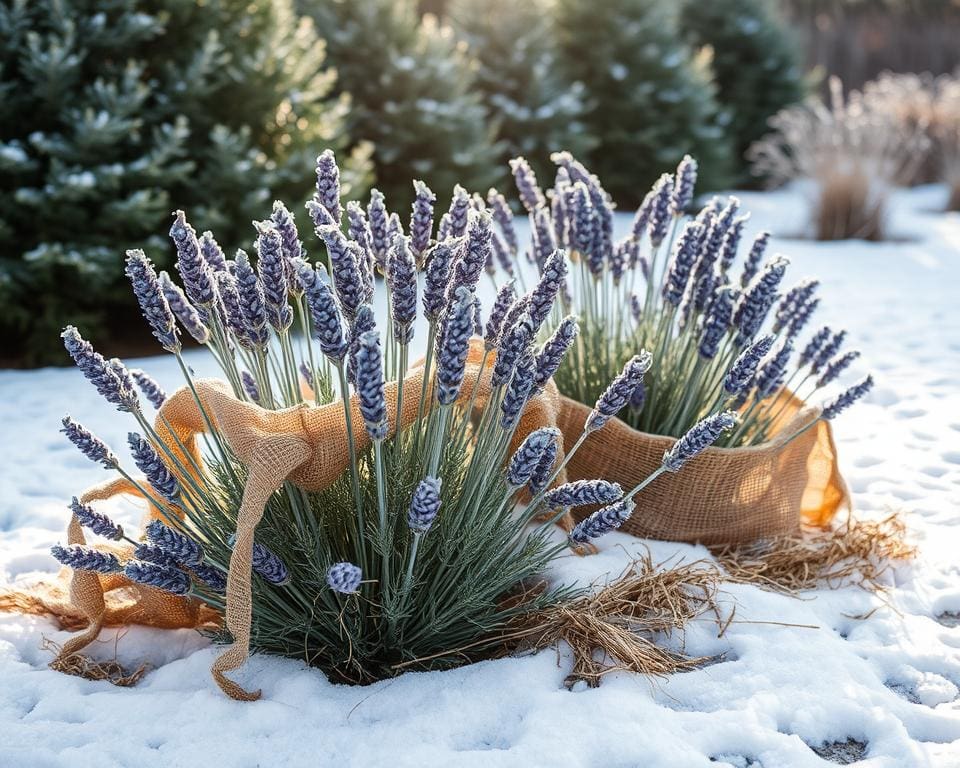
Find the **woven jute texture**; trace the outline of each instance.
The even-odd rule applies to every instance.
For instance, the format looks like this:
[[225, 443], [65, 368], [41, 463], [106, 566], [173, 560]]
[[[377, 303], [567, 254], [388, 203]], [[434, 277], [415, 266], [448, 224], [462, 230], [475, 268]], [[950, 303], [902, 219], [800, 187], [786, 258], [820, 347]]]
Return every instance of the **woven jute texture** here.
[[[687, 463], [678, 473], [664, 473], [637, 496], [637, 509], [620, 530], [640, 537], [712, 544], [737, 544], [799, 532], [802, 524], [826, 527], [840, 508], [849, 505], [849, 492], [838, 470], [836, 452], [829, 424], [821, 420], [790, 442], [789, 437], [818, 417], [819, 413], [787, 393], [771, 407], [780, 412], [769, 440], [757, 446], [738, 448], [710, 448]], [[676, 442], [674, 438], [648, 434], [633, 429], [619, 419], [612, 419], [603, 429], [590, 435], [566, 467], [570, 479], [600, 478], [620, 483], [625, 490], [633, 488], [661, 465], [663, 454]], [[567, 449], [580, 435], [591, 408], [561, 395], [559, 423]], [[582, 518], [591, 510], [574, 510]]]

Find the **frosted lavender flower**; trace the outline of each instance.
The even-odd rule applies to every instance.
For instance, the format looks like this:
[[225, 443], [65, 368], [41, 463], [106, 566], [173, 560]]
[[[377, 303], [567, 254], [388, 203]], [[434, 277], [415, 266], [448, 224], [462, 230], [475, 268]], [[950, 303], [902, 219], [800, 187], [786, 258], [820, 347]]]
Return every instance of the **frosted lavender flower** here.
[[[553, 231], [556, 241], [560, 247], [568, 247], [566, 240], [567, 233], [566, 210], [562, 190], [569, 185], [569, 181], [568, 183], [555, 189], [550, 196], [550, 217], [553, 223]], [[564, 169], [560, 169], [562, 173]]]
[[370, 201], [368, 205], [367, 212], [374, 258], [381, 272], [385, 273], [386, 260], [389, 246], [388, 233], [388, 223], [389, 215], [386, 209], [383, 193], [376, 189], [372, 189], [370, 195]]
[[515, 280], [508, 280], [499, 290], [487, 321], [484, 332], [485, 350], [492, 351], [498, 344], [506, 316], [516, 297]]
[[518, 250], [518, 241], [514, 225], [513, 214], [504, 196], [492, 187], [488, 193], [487, 202], [494, 218], [512, 254], [516, 254]]
[[773, 327], [774, 334], [789, 325], [794, 316], [811, 298], [821, 282], [815, 279], [806, 279], [789, 290], [782, 298], [775, 314], [775, 321]]
[[491, 246], [493, 254], [496, 258], [498, 264], [509, 277], [513, 277], [515, 273], [514, 261], [503, 239], [499, 233], [494, 230], [491, 234]]
[[512, 456], [507, 466], [506, 477], [508, 485], [514, 488], [518, 488], [526, 484], [531, 478], [548, 446], [555, 443], [560, 436], [560, 430], [554, 427], [547, 427], [532, 431], [524, 440]]
[[654, 202], [657, 196], [657, 190], [654, 188], [647, 192], [642, 202], [636, 212], [631, 226], [632, 237], [637, 241], [641, 240], [648, 227], [651, 213]]
[[457, 184], [454, 188], [453, 195], [449, 209], [447, 213], [449, 230], [446, 237], [459, 238], [467, 234], [470, 206], [470, 197], [467, 192], [461, 185]]
[[205, 344], [209, 341], [210, 335], [195, 307], [190, 303], [179, 286], [175, 285], [166, 272], [160, 272], [159, 277], [161, 288], [171, 310], [185, 330], [200, 344]]
[[717, 290], [706, 317], [701, 335], [699, 346], [699, 355], [705, 359], [711, 360], [716, 356], [721, 342], [729, 327], [733, 309], [733, 290], [725, 287]]
[[528, 313], [524, 313], [514, 324], [507, 326], [505, 321], [504, 331], [498, 351], [491, 380], [492, 387], [500, 386], [507, 383], [514, 371], [518, 362], [531, 345], [535, 332], [533, 322]]
[[565, 354], [576, 338], [579, 332], [579, 326], [575, 317], [571, 315], [567, 317], [562, 321], [553, 334], [544, 344], [536, 359], [536, 366], [533, 384], [533, 392], [541, 391], [559, 368]]
[[[572, 187], [569, 199], [570, 205], [569, 238], [574, 249], [586, 258], [592, 249], [594, 239], [595, 217], [588, 189], [581, 181]], [[588, 264], [594, 272], [595, 261], [590, 261]]]
[[460, 391], [465, 373], [465, 363], [469, 347], [469, 340], [473, 331], [473, 294], [468, 288], [461, 286], [456, 292], [454, 303], [449, 306], [446, 322], [446, 329], [438, 349], [436, 378], [437, 382], [437, 400], [440, 405], [448, 405], [456, 399]]
[[489, 213], [484, 212], [471, 219], [468, 229], [466, 243], [459, 256], [452, 265], [452, 272], [447, 289], [447, 299], [451, 300], [459, 288], [464, 286], [473, 291], [477, 285], [490, 252], [491, 228], [491, 218]]
[[674, 246], [670, 263], [662, 289], [662, 294], [665, 301], [675, 307], [679, 307], [687, 288], [693, 268], [697, 259], [699, 243], [703, 233], [702, 228], [696, 221], [690, 221], [683, 228]]
[[620, 499], [623, 494], [622, 489], [619, 484], [602, 480], [580, 480], [560, 485], [545, 494], [544, 501], [551, 509], [564, 508], [594, 504], [607, 504]]
[[250, 401], [256, 404], [261, 404], [261, 396], [258, 385], [255, 378], [248, 371], [244, 370], [241, 373], [241, 382], [245, 393]]
[[729, 227], [724, 234], [719, 253], [719, 258], [718, 267], [725, 276], [735, 260], [743, 232], [744, 227], [749, 218], [749, 214], [744, 214], [733, 219]]
[[135, 412], [139, 407], [139, 401], [131, 380], [121, 365], [117, 366], [103, 358], [99, 353], [95, 352], [90, 344], [82, 338], [75, 327], [67, 326], [61, 335], [66, 349], [82, 373], [105, 399], [122, 411]]
[[357, 356], [360, 349], [360, 339], [365, 333], [376, 330], [376, 324], [373, 309], [370, 304], [363, 304], [359, 308], [350, 329], [349, 346], [347, 361], [347, 376], [349, 383], [356, 387]]
[[294, 270], [293, 263], [295, 259], [305, 258], [305, 252], [302, 245], [293, 215], [280, 201], [275, 201], [270, 219], [280, 235], [288, 289], [291, 295], [297, 298], [300, 294], [299, 285], [294, 278]]
[[670, 214], [675, 217], [683, 214], [692, 202], [698, 171], [698, 162], [689, 155], [685, 155], [677, 167], [673, 192], [670, 201]]
[[118, 460], [106, 444], [69, 416], [62, 418], [63, 429], [61, 430], [74, 445], [90, 460], [101, 464], [108, 469], [116, 469], [119, 464]]
[[179, 568], [143, 561], [133, 560], [124, 565], [124, 575], [131, 581], [177, 595], [185, 595], [190, 592], [191, 584], [189, 576]]
[[381, 440], [386, 437], [389, 429], [384, 388], [383, 367], [379, 332], [370, 331], [363, 334], [359, 339], [359, 345], [356, 356], [356, 388], [360, 404], [360, 409], [369, 435], [372, 440]]
[[268, 321], [277, 333], [286, 331], [292, 323], [293, 319], [292, 311], [288, 303], [287, 273], [283, 258], [282, 240], [278, 231], [269, 221], [256, 224], [259, 233], [256, 243], [258, 261], [257, 265], [266, 309]]
[[529, 398], [533, 385], [533, 381], [536, 370], [535, 362], [532, 353], [528, 349], [518, 362], [514, 374], [507, 387], [501, 406], [501, 426], [506, 430], [510, 430], [516, 425], [523, 410]]
[[530, 294], [529, 292], [516, 299], [507, 312], [504, 319], [500, 335], [502, 341], [508, 330], [514, 326], [527, 311], [530, 301]]
[[528, 489], [531, 495], [535, 496], [543, 491], [546, 487], [551, 478], [558, 453], [558, 445], [559, 439], [548, 442], [530, 477], [528, 484]]
[[177, 563], [173, 556], [168, 553], [162, 548], [156, 545], [148, 543], [140, 543], [135, 548], [132, 555], [138, 560], [173, 567], [177, 567]]
[[130, 373], [136, 382], [144, 396], [151, 402], [155, 409], [159, 410], [167, 399], [167, 395], [157, 382], [145, 372], [140, 369], [131, 369]]
[[87, 528], [97, 535], [114, 540], [119, 540], [123, 538], [124, 534], [123, 528], [115, 523], [107, 516], [94, 510], [91, 506], [83, 504], [74, 496], [69, 507], [81, 526]]
[[570, 541], [576, 544], [585, 544], [591, 539], [598, 538], [620, 527], [631, 515], [635, 507], [633, 499], [626, 499], [609, 505], [598, 510], [577, 524], [569, 534]]
[[789, 340], [785, 338], [781, 341], [776, 349], [760, 366], [756, 375], [756, 386], [758, 394], [761, 399], [771, 396], [782, 386], [785, 380], [787, 367], [793, 348]]
[[847, 390], [825, 404], [822, 411], [822, 418], [830, 420], [849, 407], [855, 402], [864, 396], [873, 386], [874, 382], [872, 376], [868, 375], [862, 380]]
[[433, 523], [439, 511], [441, 504], [440, 492], [442, 479], [428, 476], [421, 480], [414, 492], [408, 511], [407, 519], [409, 528], [419, 534], [426, 533]]
[[445, 306], [446, 301], [445, 294], [449, 277], [450, 268], [454, 253], [452, 247], [449, 243], [439, 242], [430, 250], [427, 264], [422, 302], [425, 317], [432, 322], [437, 320]]
[[396, 238], [404, 236], [403, 228], [399, 216], [395, 213], [391, 213], [388, 219], [387, 234], [387, 238], [388, 244], [392, 244]]
[[348, 237], [352, 240], [360, 245], [368, 255], [372, 257], [373, 253], [372, 240], [366, 213], [360, 204], [354, 200], [347, 203], [346, 210], [348, 221]]
[[820, 351], [832, 335], [832, 331], [829, 326], [822, 326], [803, 350], [799, 358], [799, 365], [802, 367], [813, 361], [819, 354]]
[[841, 373], [848, 368], [850, 364], [860, 356], [860, 351], [849, 351], [840, 356], [835, 357], [828, 362], [823, 369], [823, 372], [817, 380], [816, 385], [818, 388], [826, 386], [838, 378]]
[[343, 594], [353, 594], [359, 589], [362, 579], [362, 570], [357, 566], [348, 562], [340, 562], [331, 566], [327, 573], [326, 579], [328, 584], [333, 591]]
[[193, 304], [203, 307], [211, 305], [215, 299], [214, 287], [212, 282], [211, 271], [200, 250], [200, 246], [194, 229], [186, 220], [183, 210], [178, 210], [174, 213], [175, 218], [169, 233], [175, 244], [178, 256], [176, 266], [184, 285], [188, 297]]
[[315, 228], [326, 226], [337, 226], [337, 222], [333, 218], [324, 206], [315, 199], [311, 199], [306, 202], [305, 206], [310, 216]]
[[723, 387], [727, 395], [734, 396], [741, 394], [752, 380], [761, 361], [771, 349], [776, 337], [772, 335], [767, 335], [758, 339], [740, 353], [724, 378]]
[[266, 547], [254, 541], [252, 552], [252, 569], [272, 585], [284, 585], [290, 581], [289, 571], [282, 559]]
[[733, 317], [733, 324], [740, 330], [736, 343], [741, 346], [745, 345], [756, 335], [764, 321], [776, 297], [776, 293], [789, 261], [781, 256], [776, 256], [766, 264], [764, 268], [743, 292], [738, 301]]
[[437, 242], [444, 242], [453, 239], [451, 235], [451, 218], [449, 213], [444, 213], [441, 217], [437, 230]]
[[311, 316], [313, 335], [318, 342], [322, 352], [339, 365], [347, 353], [348, 346], [343, 331], [341, 316], [330, 288], [304, 260], [300, 259], [295, 263], [297, 278], [304, 291]]
[[316, 174], [317, 178], [316, 187], [316, 199], [327, 211], [339, 227], [342, 216], [342, 210], [340, 202], [340, 190], [339, 171], [334, 154], [331, 149], [326, 149], [318, 156], [316, 164]]
[[334, 288], [342, 310], [349, 321], [354, 317], [360, 304], [363, 303], [364, 289], [355, 252], [338, 227], [331, 226], [318, 228], [317, 233], [324, 241], [329, 256]]
[[56, 544], [51, 549], [52, 556], [61, 564], [76, 570], [88, 571], [102, 573], [113, 573], [121, 571], [122, 567], [118, 558], [113, 554], [78, 545], [64, 547]]
[[535, 330], [538, 330], [549, 315], [568, 271], [565, 253], [560, 250], [554, 250], [544, 263], [540, 280], [531, 292], [529, 305], [527, 310], [533, 322]]
[[604, 393], [601, 394], [586, 421], [584, 429], [587, 433], [601, 428], [627, 405], [633, 393], [651, 366], [652, 358], [648, 352], [644, 351], [627, 361], [621, 373], [613, 380]]
[[787, 327], [786, 334], [790, 339], [795, 339], [808, 323], [820, 302], [819, 298], [813, 297], [808, 300], [798, 308], [791, 318]]
[[815, 374], [820, 373], [821, 369], [838, 353], [846, 337], [846, 331], [842, 330], [833, 334], [831, 338], [825, 343], [814, 358], [811, 364], [811, 372]]
[[209, 267], [214, 273], [226, 271], [228, 267], [225, 256], [223, 251], [210, 231], [204, 231], [199, 240], [200, 251], [203, 258]]
[[227, 583], [227, 577], [225, 573], [216, 567], [201, 563], [193, 566], [190, 569], [199, 580], [205, 586], [213, 592], [222, 594], [226, 591]]
[[433, 229], [434, 207], [436, 196], [423, 181], [414, 181], [415, 196], [409, 228], [411, 241], [410, 246], [417, 257], [421, 258], [429, 245]]
[[534, 213], [538, 208], [545, 205], [546, 201], [537, 181], [535, 173], [525, 158], [519, 157], [508, 161], [513, 174], [521, 202], [530, 214]]
[[655, 193], [652, 203], [648, 225], [650, 241], [654, 248], [659, 247], [666, 235], [671, 219], [670, 205], [674, 192], [673, 176], [665, 173], [660, 178], [654, 187]]
[[761, 231], [756, 236], [746, 259], [741, 277], [741, 287], [744, 288], [751, 282], [757, 273], [769, 242], [770, 236], [770, 232], [766, 231]]
[[202, 547], [198, 542], [166, 525], [162, 521], [154, 519], [146, 527], [146, 534], [149, 541], [163, 550], [178, 563], [190, 567], [203, 561], [204, 557], [204, 552]]
[[737, 422], [737, 416], [731, 411], [724, 411], [707, 416], [696, 424], [673, 445], [670, 450], [664, 453], [662, 465], [667, 471], [676, 472], [680, 470], [685, 463], [713, 444], [720, 436], [724, 432], [732, 428]]
[[645, 405], [646, 399], [646, 390], [645, 383], [641, 380], [631, 396], [628, 404], [629, 408], [636, 413], [640, 413]]
[[178, 352], [181, 347], [178, 337], [174, 317], [162, 290], [159, 280], [152, 264], [141, 249], [127, 250], [125, 273], [129, 279], [143, 315], [150, 326], [153, 334], [165, 350], [174, 353]]
[[217, 272], [214, 277], [224, 316], [224, 323], [226, 327], [240, 346], [249, 349], [256, 347], [257, 343], [248, 331], [246, 320], [235, 277], [228, 272]]
[[144, 475], [151, 486], [164, 498], [171, 502], [175, 503], [179, 501], [180, 491], [180, 485], [177, 479], [168, 469], [152, 445], [136, 433], [130, 432], [128, 436], [128, 442], [134, 462]]
[[417, 288], [416, 264], [405, 237], [401, 236], [394, 240], [390, 253], [388, 278], [392, 301], [391, 305], [394, 339], [401, 344], [407, 344], [412, 340], [414, 329], [413, 324], [416, 318]]
[[619, 285], [625, 270], [628, 258], [628, 252], [633, 242], [633, 240], [616, 242], [611, 251], [609, 261], [610, 270], [614, 285]]
[[[531, 216], [532, 232], [531, 243], [534, 261], [541, 271], [546, 260], [556, 249], [557, 245], [548, 208], [540, 208]], [[598, 257], [602, 259], [602, 254]]]

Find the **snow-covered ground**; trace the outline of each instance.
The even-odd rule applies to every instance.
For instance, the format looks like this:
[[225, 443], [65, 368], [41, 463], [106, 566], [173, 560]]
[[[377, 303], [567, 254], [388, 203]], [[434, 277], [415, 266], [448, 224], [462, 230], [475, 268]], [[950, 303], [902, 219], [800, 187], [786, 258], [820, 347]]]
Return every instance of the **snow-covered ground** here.
[[[925, 188], [896, 194], [891, 225], [897, 242], [824, 244], [779, 238], [773, 246], [793, 259], [792, 278], [815, 274], [823, 280], [821, 320], [849, 329], [852, 344], [865, 352], [859, 373], [874, 370], [878, 388], [836, 423], [841, 463], [861, 516], [902, 508], [921, 553], [916, 563], [896, 569], [891, 590], [883, 599], [854, 588], [813, 591], [797, 599], [739, 585], [725, 585], [723, 603], [737, 618], [721, 639], [711, 620], [696, 621], [684, 638], [687, 652], [724, 659], [703, 669], [656, 681], [628, 675], [610, 675], [598, 689], [567, 691], [562, 684], [570, 663], [564, 652], [493, 661], [441, 673], [414, 673], [365, 688], [332, 685], [318, 672], [294, 661], [258, 656], [238, 676], [245, 685], [264, 688], [261, 702], [232, 702], [217, 689], [207, 670], [218, 651], [192, 631], [104, 631], [97, 654], [129, 663], [148, 661], [154, 669], [132, 690], [61, 675], [48, 669], [49, 653], [39, 649], [44, 636], [61, 642], [68, 636], [44, 619], [0, 614], [0, 767], [216, 766], [220, 768], [299, 765], [400, 766], [636, 766], [681, 768], [714, 765], [774, 768], [830, 765], [810, 748], [853, 740], [832, 753], [860, 757], [860, 766], [960, 766], [960, 629], [954, 616], [960, 613], [960, 293], [960, 216], [933, 212], [943, 201], [943, 189]], [[69, 497], [104, 476], [58, 434], [59, 420], [68, 411], [120, 450], [128, 424], [105, 405], [74, 369], [0, 373], [0, 586], [56, 570], [47, 548], [62, 539]], [[707, 557], [705, 549], [665, 542], [643, 542], [618, 533], [603, 540], [598, 557], [564, 559], [555, 570], [567, 580], [615, 575], [647, 545], [657, 559]], [[753, 227], [789, 234], [801, 231], [804, 208], [796, 192], [742, 194]], [[180, 379], [170, 359], [136, 361], [172, 390]], [[141, 511], [128, 504], [112, 511], [135, 529]], [[203, 373], [205, 359], [195, 355], [193, 363]]]

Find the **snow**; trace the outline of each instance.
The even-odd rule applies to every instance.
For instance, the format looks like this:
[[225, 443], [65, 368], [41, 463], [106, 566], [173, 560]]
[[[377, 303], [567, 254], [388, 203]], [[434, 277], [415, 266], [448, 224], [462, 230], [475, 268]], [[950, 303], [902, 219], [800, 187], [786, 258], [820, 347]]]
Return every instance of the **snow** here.
[[[841, 463], [861, 516], [878, 516], [893, 508], [903, 510], [922, 556], [892, 572], [890, 592], [880, 597], [854, 588], [810, 591], [798, 599], [743, 585], [724, 585], [722, 606], [737, 613], [722, 639], [709, 618], [695, 621], [685, 636], [668, 641], [692, 654], [722, 657], [708, 667], [662, 680], [615, 674], [598, 688], [567, 691], [562, 684], [571, 663], [564, 650], [482, 663], [448, 672], [415, 673], [363, 688], [330, 684], [320, 673], [294, 661], [257, 656], [237, 676], [244, 685], [264, 688], [261, 702], [231, 702], [208, 676], [217, 650], [192, 631], [167, 632], [142, 628], [103, 632], [96, 655], [129, 664], [148, 660], [153, 669], [135, 688], [123, 689], [50, 672], [42, 638], [66, 639], [47, 619], [0, 614], [0, 767], [204, 766], [233, 767], [315, 764], [422, 766], [749, 766], [800, 768], [830, 765], [815, 753], [860, 756], [859, 766], [960, 766], [960, 558], [960, 315], [955, 302], [960, 280], [960, 215], [935, 212], [945, 199], [943, 188], [930, 187], [895, 193], [890, 224], [896, 241], [822, 244], [775, 237], [773, 248], [792, 257], [791, 279], [814, 274], [823, 280], [821, 320], [846, 329], [864, 357], [849, 379], [871, 369], [879, 382], [874, 393], [835, 424]], [[59, 419], [68, 411], [123, 453], [128, 422], [109, 409], [74, 370], [0, 373], [0, 579], [23, 584], [56, 568], [47, 548], [62, 539], [69, 497], [105, 476], [58, 435]], [[557, 578], [586, 582], [616, 574], [648, 545], [656, 560], [708, 558], [704, 548], [613, 535], [602, 542], [599, 556], [563, 558], [555, 567]], [[799, 191], [740, 194], [752, 229], [797, 234], [806, 224]], [[179, 379], [171, 359], [135, 361], [172, 390]], [[108, 511], [135, 530], [140, 511], [130, 503], [118, 503]], [[214, 372], [203, 354], [190, 359], [200, 375]]]

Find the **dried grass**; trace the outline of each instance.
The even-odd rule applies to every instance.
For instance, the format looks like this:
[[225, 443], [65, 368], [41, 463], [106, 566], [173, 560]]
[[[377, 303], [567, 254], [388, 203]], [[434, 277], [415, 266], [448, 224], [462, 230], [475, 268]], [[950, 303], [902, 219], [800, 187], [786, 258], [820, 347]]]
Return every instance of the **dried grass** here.
[[136, 685], [149, 669], [144, 663], [131, 671], [123, 667], [116, 659], [104, 661], [96, 661], [86, 656], [76, 653], [61, 658], [61, 646], [48, 638], [44, 637], [41, 646], [43, 650], [51, 651], [57, 657], [48, 665], [56, 671], [94, 681], [106, 681], [116, 686], [123, 687], [130, 687]]

